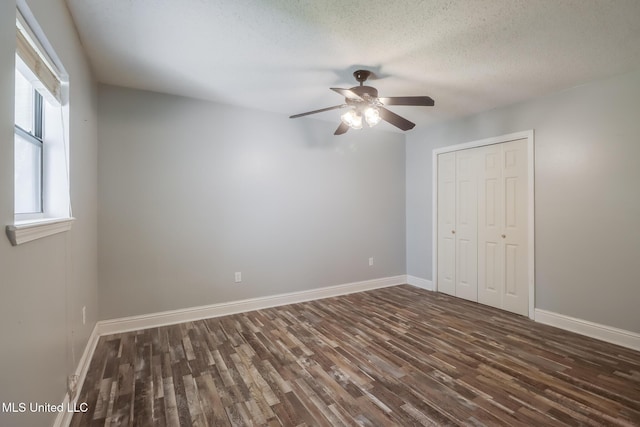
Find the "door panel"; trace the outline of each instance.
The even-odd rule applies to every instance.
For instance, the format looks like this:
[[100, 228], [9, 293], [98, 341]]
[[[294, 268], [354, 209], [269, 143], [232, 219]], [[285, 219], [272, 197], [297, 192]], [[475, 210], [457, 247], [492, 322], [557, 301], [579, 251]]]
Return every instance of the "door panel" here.
[[457, 242], [457, 284], [465, 286], [469, 286], [470, 279], [469, 274], [469, 264], [474, 252], [471, 248], [471, 244], [468, 240], [464, 239], [458, 239]]
[[513, 229], [517, 226], [518, 193], [517, 192], [518, 186], [517, 177], [507, 177], [504, 182], [505, 215], [505, 227]]
[[457, 256], [455, 290], [455, 295], [459, 297], [473, 301], [477, 301], [477, 210], [478, 176], [477, 169], [478, 160], [477, 149], [456, 151], [456, 222]]
[[[440, 267], [438, 271], [440, 276], [442, 273], [441, 279], [445, 284], [450, 283], [453, 290], [453, 285], [455, 278], [455, 240], [452, 238], [443, 238], [442, 243], [444, 247], [442, 252], [447, 258], [448, 262], [443, 262]], [[446, 289], [441, 291], [446, 293]], [[453, 254], [450, 257], [449, 254]]]
[[[481, 205], [484, 214], [482, 223], [479, 220], [479, 224], [483, 224], [487, 227], [496, 227], [499, 225], [498, 216], [500, 209], [498, 204], [499, 198], [498, 188], [499, 184], [497, 178], [484, 178], [484, 193], [481, 191], [479, 195], [479, 210]], [[482, 185], [482, 180], [479, 184]]]
[[437, 241], [438, 241], [437, 269], [438, 291], [451, 295], [455, 295], [456, 246], [455, 239], [455, 217], [456, 213], [455, 180], [455, 152], [440, 154], [438, 157], [438, 207], [437, 211], [438, 231]]
[[502, 151], [500, 145], [492, 145], [478, 148], [483, 167], [479, 172], [478, 217], [478, 302], [500, 308], [502, 304], [502, 292], [504, 280], [504, 275], [502, 263], [503, 255], [503, 245], [501, 241], [501, 231], [503, 211], [502, 205], [503, 201], [502, 182]]
[[517, 263], [518, 253], [518, 245], [507, 244], [505, 247], [504, 267], [505, 285], [505, 294], [516, 297], [518, 296], [518, 290], [516, 285], [517, 281], [516, 280], [518, 267]]
[[503, 266], [504, 264], [505, 281], [502, 308], [518, 314], [528, 315], [528, 244], [527, 239], [528, 227], [528, 180], [527, 143], [525, 139], [502, 144], [503, 156], [503, 177], [505, 196], [504, 206], [503, 241], [505, 248]]
[[482, 272], [482, 281], [479, 277], [479, 285], [482, 284], [479, 288], [479, 300], [480, 298], [480, 291], [496, 293], [501, 286], [497, 281], [498, 275], [497, 266], [498, 268], [498, 255], [499, 245], [494, 242], [486, 242], [484, 250], [484, 258], [485, 262], [483, 264], [484, 269]]

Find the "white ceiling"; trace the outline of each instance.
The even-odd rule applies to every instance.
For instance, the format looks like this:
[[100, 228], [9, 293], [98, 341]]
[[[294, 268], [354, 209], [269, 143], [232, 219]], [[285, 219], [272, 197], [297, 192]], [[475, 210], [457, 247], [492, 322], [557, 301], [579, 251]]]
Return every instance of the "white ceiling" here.
[[[436, 107], [390, 107], [395, 111], [422, 126], [458, 116], [464, 116], [535, 97], [583, 83], [640, 68], [640, 1], [636, 0], [302, 0], [66, 0], [98, 80], [104, 83], [194, 97], [290, 115], [343, 103], [343, 99], [328, 88], [356, 86], [351, 73], [358, 68], [372, 69], [379, 78], [368, 83], [378, 88], [381, 96], [428, 95], [435, 99]], [[332, 111], [310, 117], [339, 121], [339, 111]]]

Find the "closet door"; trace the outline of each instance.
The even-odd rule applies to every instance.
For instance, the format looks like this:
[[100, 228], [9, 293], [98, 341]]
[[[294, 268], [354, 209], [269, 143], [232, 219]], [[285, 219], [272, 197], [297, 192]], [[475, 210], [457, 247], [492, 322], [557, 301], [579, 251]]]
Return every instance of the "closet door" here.
[[456, 152], [456, 225], [455, 229], [456, 251], [455, 296], [476, 302], [478, 295], [477, 288], [477, 247], [478, 243], [477, 235], [478, 172], [477, 167], [479, 156], [478, 149], [469, 149]]
[[502, 309], [502, 297], [504, 286], [504, 277], [502, 263], [504, 256], [504, 246], [501, 238], [503, 217], [502, 149], [501, 145], [497, 144], [480, 148], [480, 165], [478, 203], [478, 302]]
[[438, 291], [451, 295], [455, 295], [456, 247], [455, 241], [456, 215], [456, 152], [451, 152], [438, 155], [438, 178], [437, 189], [438, 193], [437, 222], [438, 226], [437, 247], [437, 269]]
[[480, 183], [478, 196], [478, 302], [523, 315], [528, 315], [528, 247], [527, 240], [528, 204], [527, 140], [519, 140], [481, 148], [481, 164], [479, 177]]
[[528, 244], [527, 240], [528, 226], [528, 198], [527, 143], [525, 139], [502, 144], [503, 177], [504, 203], [501, 238], [504, 243], [504, 290], [502, 308], [508, 311], [524, 315], [528, 315]]

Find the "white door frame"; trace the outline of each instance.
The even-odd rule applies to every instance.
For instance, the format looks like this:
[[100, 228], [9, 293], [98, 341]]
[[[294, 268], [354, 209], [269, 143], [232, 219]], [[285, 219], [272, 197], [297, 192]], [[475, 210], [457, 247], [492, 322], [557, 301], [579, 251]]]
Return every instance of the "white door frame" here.
[[530, 319], [534, 319], [535, 301], [535, 260], [534, 197], [534, 130], [528, 130], [490, 138], [434, 149], [432, 153], [432, 247], [432, 274], [434, 290], [438, 291], [437, 251], [438, 233], [437, 223], [438, 201], [438, 188], [437, 184], [438, 174], [438, 155], [443, 153], [507, 142], [522, 139], [527, 139], [528, 177], [528, 231], [527, 235], [528, 247], [528, 315]]

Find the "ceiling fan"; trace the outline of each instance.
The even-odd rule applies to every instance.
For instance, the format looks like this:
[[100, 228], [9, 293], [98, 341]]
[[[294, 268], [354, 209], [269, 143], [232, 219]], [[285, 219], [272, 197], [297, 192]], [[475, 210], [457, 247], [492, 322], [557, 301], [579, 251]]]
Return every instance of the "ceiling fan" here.
[[414, 106], [434, 106], [434, 100], [427, 96], [379, 97], [377, 89], [363, 84], [370, 76], [372, 72], [365, 70], [358, 70], [352, 73], [360, 85], [348, 89], [330, 88], [345, 97], [345, 103], [338, 105], [293, 115], [289, 118], [296, 118], [327, 111], [336, 109], [349, 108], [349, 110], [340, 117], [342, 121], [333, 135], [340, 135], [346, 133], [350, 128], [361, 129], [363, 117], [371, 128], [383, 120], [404, 131], [412, 129], [415, 124], [385, 108], [385, 106], [395, 105]]

